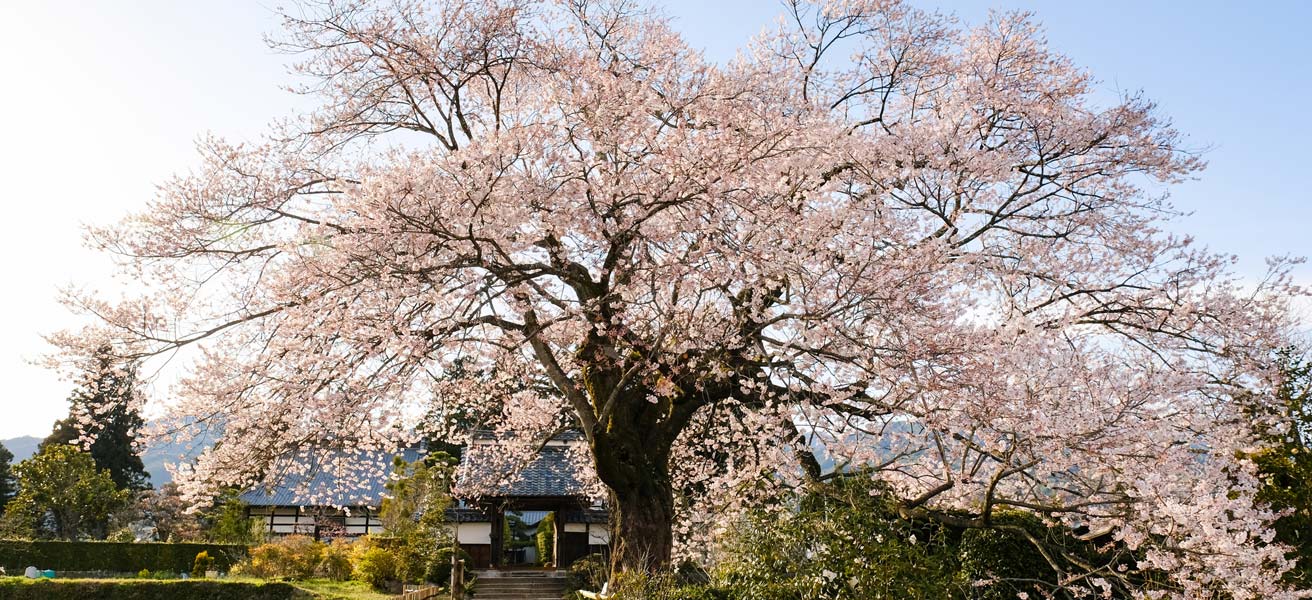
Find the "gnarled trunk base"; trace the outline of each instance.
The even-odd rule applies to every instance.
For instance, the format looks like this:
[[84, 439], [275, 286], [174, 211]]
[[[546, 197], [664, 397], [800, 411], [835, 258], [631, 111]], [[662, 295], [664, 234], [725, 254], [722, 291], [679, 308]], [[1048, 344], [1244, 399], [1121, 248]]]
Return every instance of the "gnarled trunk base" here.
[[654, 572], [669, 565], [673, 546], [673, 505], [672, 494], [668, 486], [663, 489], [643, 491], [627, 490], [623, 492], [612, 490], [611, 510], [612, 554], [611, 568], [612, 574], [628, 571]]

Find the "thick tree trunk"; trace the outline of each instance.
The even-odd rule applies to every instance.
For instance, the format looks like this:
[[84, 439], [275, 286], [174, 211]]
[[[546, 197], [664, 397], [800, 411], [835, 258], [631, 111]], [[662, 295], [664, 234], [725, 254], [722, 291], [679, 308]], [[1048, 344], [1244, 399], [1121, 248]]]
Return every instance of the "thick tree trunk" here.
[[669, 565], [671, 558], [672, 546], [673, 504], [671, 490], [667, 486], [663, 489], [655, 489], [645, 492], [630, 490], [623, 493], [613, 490], [611, 506], [612, 552], [612, 572], [636, 570], [654, 572]]
[[594, 449], [598, 475], [610, 490], [612, 572], [636, 571], [653, 572], [669, 565], [672, 552], [674, 508], [672, 486], [668, 467], [669, 445], [636, 431], [624, 432], [613, 431], [597, 440]]

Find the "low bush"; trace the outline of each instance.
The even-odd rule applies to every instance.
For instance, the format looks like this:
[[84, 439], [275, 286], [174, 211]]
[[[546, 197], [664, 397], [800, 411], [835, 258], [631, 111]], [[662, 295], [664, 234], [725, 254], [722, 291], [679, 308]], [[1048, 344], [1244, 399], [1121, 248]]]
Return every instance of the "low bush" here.
[[295, 579], [306, 579], [314, 576], [320, 565], [324, 552], [325, 545], [306, 536], [294, 536], [285, 537], [255, 547], [250, 550], [248, 561], [242, 565], [241, 572], [245, 575], [268, 579], [290, 578]]
[[[425, 581], [444, 587], [448, 585], [451, 577], [452, 563], [451, 556], [454, 550], [448, 546], [436, 550], [432, 561], [428, 566], [428, 570], [425, 576]], [[465, 561], [467, 569], [471, 565], [472, 557], [466, 550], [459, 549], [459, 558]]]
[[7, 600], [157, 600], [163, 598], [174, 600], [291, 600], [297, 596], [297, 590], [290, 585], [282, 583], [223, 582], [213, 580], [161, 581], [125, 579], [119, 580], [30, 580], [23, 578], [0, 578], [0, 598]]
[[717, 563], [712, 580], [737, 596], [773, 600], [841, 599], [875, 597], [917, 599], [956, 598], [960, 586], [956, 579], [956, 533], [928, 523], [909, 522], [898, 517], [874, 483], [860, 479], [839, 480], [798, 499], [800, 510], [753, 513], [737, 522], [723, 549], [725, 558]]
[[197, 554], [203, 551], [214, 559], [213, 568], [224, 572], [247, 555], [248, 547], [244, 545], [200, 543], [135, 543], [88, 541], [52, 541], [0, 540], [0, 566], [11, 572], [20, 572], [29, 565], [59, 571], [95, 571], [135, 573], [143, 569], [157, 571], [190, 572]]
[[738, 600], [743, 597], [724, 589], [707, 584], [684, 584], [677, 573], [667, 572], [653, 575], [638, 573], [624, 573], [617, 577], [613, 591], [615, 600]]
[[207, 551], [202, 551], [196, 555], [191, 572], [192, 577], [201, 578], [205, 577], [207, 572], [213, 568], [215, 560], [209, 555]]
[[591, 554], [574, 561], [567, 570], [565, 583], [567, 588], [572, 591], [582, 590], [597, 591], [605, 584], [609, 576], [609, 565], [602, 554]]
[[322, 558], [316, 571], [317, 575], [334, 581], [342, 581], [351, 579], [353, 567], [351, 560], [353, 546], [350, 541], [343, 539], [338, 539], [324, 547]]
[[400, 580], [401, 562], [393, 551], [381, 547], [365, 544], [363, 549], [355, 554], [354, 579], [367, 583], [376, 589], [383, 590], [387, 589], [391, 583]]

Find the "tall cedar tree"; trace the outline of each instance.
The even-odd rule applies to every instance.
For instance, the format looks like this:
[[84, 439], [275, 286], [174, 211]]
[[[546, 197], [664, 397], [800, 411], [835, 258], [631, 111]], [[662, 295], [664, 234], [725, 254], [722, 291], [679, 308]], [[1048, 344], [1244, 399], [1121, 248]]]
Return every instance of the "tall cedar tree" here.
[[142, 490], [150, 488], [149, 476], [139, 455], [134, 447], [134, 441], [144, 422], [135, 403], [136, 366], [122, 367], [114, 361], [110, 349], [104, 348], [95, 353], [78, 386], [70, 398], [70, 416], [57, 422], [52, 433], [40, 445], [41, 451], [53, 444], [78, 444], [84, 435], [92, 440], [88, 449], [98, 469], [108, 470], [118, 489]]
[[12, 466], [13, 454], [0, 442], [0, 513], [2, 513], [9, 502], [17, 492], [16, 487], [16, 481], [12, 471]]

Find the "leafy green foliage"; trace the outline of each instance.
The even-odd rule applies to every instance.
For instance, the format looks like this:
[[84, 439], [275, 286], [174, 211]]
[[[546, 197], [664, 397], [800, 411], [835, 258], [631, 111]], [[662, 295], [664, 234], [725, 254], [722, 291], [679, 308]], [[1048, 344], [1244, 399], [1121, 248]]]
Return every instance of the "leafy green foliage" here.
[[565, 585], [568, 590], [586, 590], [595, 591], [599, 590], [609, 577], [610, 569], [609, 563], [602, 554], [590, 554], [577, 560], [567, 568]]
[[[731, 593], [735, 597], [787, 600], [882, 598], [957, 598], [965, 600], [1010, 600], [1020, 597], [1041, 598], [1053, 596], [1061, 577], [1047, 557], [1058, 557], [1058, 566], [1109, 569], [1143, 583], [1150, 590], [1159, 572], [1136, 572], [1133, 553], [1109, 540], [1084, 541], [1063, 527], [1048, 524], [1032, 513], [1008, 510], [993, 511], [987, 527], [960, 528], [904, 518], [877, 482], [856, 474], [815, 486], [788, 509], [754, 513], [737, 523], [711, 574], [711, 584], [689, 594]], [[679, 582], [690, 591], [686, 577]]]
[[968, 529], [962, 533], [959, 555], [960, 577], [968, 597], [977, 600], [1013, 600], [1022, 592], [1037, 597], [1042, 597], [1038, 591], [1057, 584], [1058, 575], [1034, 545], [1025, 538], [1026, 533], [1040, 539], [1048, 536], [1048, 528], [1036, 517], [1028, 513], [1008, 512], [994, 515], [993, 521], [1000, 529]]
[[538, 560], [540, 564], [550, 564], [555, 560], [553, 555], [555, 539], [555, 512], [549, 514], [538, 523], [535, 537]]
[[4, 518], [4, 529], [7, 534], [38, 538], [79, 539], [86, 537], [105, 537], [109, 516], [127, 504], [129, 491], [118, 489], [107, 471], [97, 469], [91, 456], [68, 445], [46, 446], [35, 456], [19, 464], [15, 469], [21, 490], [9, 503]]
[[206, 572], [214, 568], [215, 559], [209, 555], [208, 551], [202, 551], [195, 556], [191, 573], [191, 577], [202, 578], [206, 576]]
[[452, 563], [451, 554], [458, 551], [459, 559], [466, 561], [467, 566], [471, 564], [472, 558], [469, 553], [462, 549], [457, 550], [449, 546], [437, 549], [430, 565], [430, 569], [426, 575], [425, 580], [436, 585], [445, 587], [450, 583], [452, 568]]
[[351, 561], [353, 546], [351, 541], [344, 539], [337, 539], [324, 546], [321, 560], [316, 570], [316, 575], [335, 581], [342, 581], [350, 579], [353, 568]]
[[899, 518], [868, 478], [853, 476], [816, 489], [800, 500], [800, 510], [753, 514], [738, 524], [734, 535], [725, 549], [727, 557], [712, 575], [716, 582], [744, 597], [791, 599], [890, 598], [946, 598], [954, 595], [956, 562], [954, 533], [933, 525], [911, 523]]
[[1299, 565], [1289, 576], [1307, 583], [1312, 583], [1312, 362], [1302, 350], [1287, 346], [1276, 353], [1276, 362], [1281, 374], [1280, 383], [1276, 390], [1275, 415], [1266, 411], [1270, 404], [1249, 403], [1257, 435], [1264, 448], [1248, 456], [1256, 465], [1264, 484], [1256, 498], [1275, 509], [1290, 512], [1273, 524], [1277, 541], [1293, 547]]
[[377, 546], [370, 545], [364, 548], [356, 557], [353, 577], [357, 580], [367, 583], [376, 589], [385, 589], [393, 582], [399, 580], [401, 571], [401, 563], [394, 552]]
[[27, 565], [66, 571], [88, 571], [133, 572], [144, 570], [155, 572], [187, 572], [192, 568], [195, 555], [204, 550], [214, 559], [214, 568], [223, 572], [247, 555], [247, 547], [243, 545], [232, 545], [189, 543], [139, 543], [2, 540], [0, 544], [0, 565], [10, 572], [21, 572]]
[[725, 589], [708, 585], [696, 584], [690, 585], [682, 582], [676, 573], [649, 574], [636, 571], [621, 573], [617, 578], [613, 591], [615, 600], [736, 600], [742, 596]]
[[268, 579], [307, 579], [313, 577], [319, 568], [325, 552], [325, 545], [307, 536], [293, 535], [280, 538], [250, 549], [248, 560], [241, 565], [242, 574]]
[[267, 536], [264, 526], [259, 520], [250, 518], [247, 514], [247, 505], [240, 499], [238, 491], [230, 489], [222, 492], [207, 515], [208, 526], [204, 534], [208, 540], [220, 543], [255, 544], [264, 541]]
[[[451, 501], [449, 494], [455, 461], [444, 452], [436, 452], [412, 463], [406, 463], [397, 457], [394, 467], [398, 477], [387, 484], [389, 495], [381, 504], [379, 516], [387, 536], [386, 547], [398, 561], [398, 578], [403, 581], [419, 581], [427, 579], [430, 573], [439, 574], [443, 567], [437, 550], [451, 546], [450, 534], [445, 522], [445, 512]], [[449, 574], [449, 554], [445, 567]]]
[[136, 436], [144, 423], [137, 409], [135, 365], [123, 366], [117, 363], [110, 348], [105, 347], [98, 350], [81, 378], [80, 384], [70, 398], [70, 416], [56, 423], [54, 430], [41, 444], [42, 449], [52, 446], [78, 444], [84, 435], [93, 438], [88, 450], [97, 467], [108, 471], [116, 487], [120, 489], [141, 490], [149, 487], [149, 476], [134, 445]]
[[91, 598], [98, 600], [157, 600], [163, 598], [174, 600], [292, 600], [297, 594], [296, 588], [284, 583], [223, 582], [214, 580], [160, 581], [135, 579], [107, 580], [28, 580], [21, 578], [0, 578], [0, 597], [9, 600], [83, 600]]

